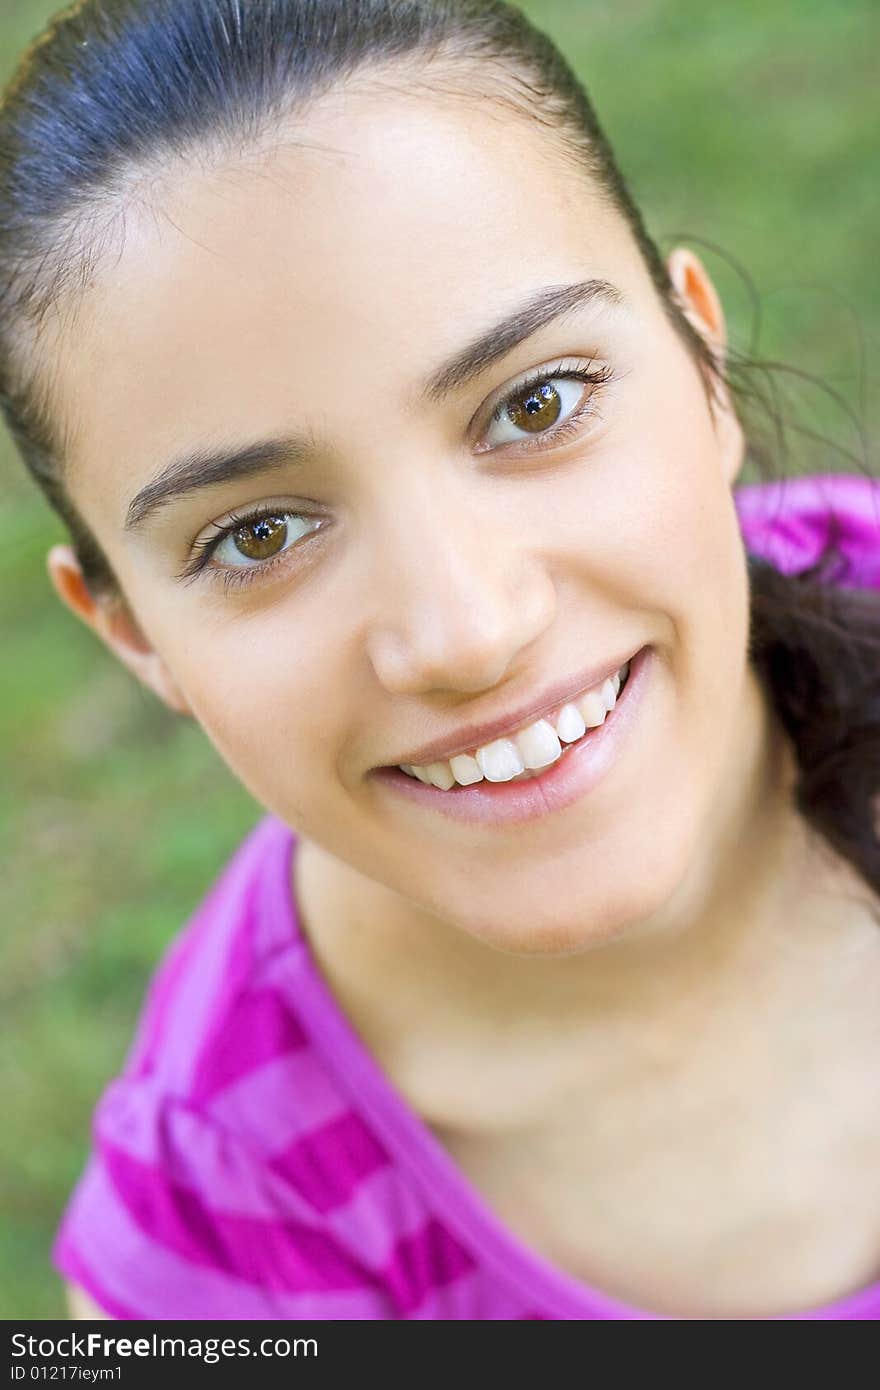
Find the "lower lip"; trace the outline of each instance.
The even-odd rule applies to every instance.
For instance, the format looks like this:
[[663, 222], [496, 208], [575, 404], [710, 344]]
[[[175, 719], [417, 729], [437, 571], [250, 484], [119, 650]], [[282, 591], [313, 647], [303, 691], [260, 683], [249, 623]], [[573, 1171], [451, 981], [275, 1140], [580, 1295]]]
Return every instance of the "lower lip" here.
[[640, 712], [653, 664], [653, 648], [645, 647], [631, 659], [629, 676], [617, 702], [600, 727], [584, 735], [579, 742], [569, 745], [560, 757], [537, 775], [523, 781], [491, 782], [484, 779], [478, 783], [443, 791], [407, 775], [398, 768], [385, 767], [374, 770], [369, 776], [377, 783], [417, 804], [459, 821], [508, 825], [531, 821], [565, 809], [595, 788], [614, 763]]

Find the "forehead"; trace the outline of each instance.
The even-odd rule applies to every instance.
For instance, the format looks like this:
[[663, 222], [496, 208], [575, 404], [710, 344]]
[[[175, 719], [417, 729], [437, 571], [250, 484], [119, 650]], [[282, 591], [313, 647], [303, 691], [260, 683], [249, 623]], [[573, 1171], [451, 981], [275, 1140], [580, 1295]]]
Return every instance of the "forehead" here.
[[495, 306], [520, 299], [530, 287], [586, 276], [631, 279], [636, 256], [622, 221], [611, 214], [538, 125], [461, 100], [418, 100], [361, 91], [324, 99], [308, 118], [280, 131], [273, 148], [211, 165], [189, 161], [150, 185], [150, 197], [127, 203], [121, 252], [102, 266], [57, 354], [58, 403], [71, 425], [70, 483], [111, 457], [116, 475], [147, 476], [160, 456], [188, 443], [252, 429], [327, 419], [342, 425], [341, 385], [358, 380], [404, 403], [427, 363], [450, 352], [484, 326]]

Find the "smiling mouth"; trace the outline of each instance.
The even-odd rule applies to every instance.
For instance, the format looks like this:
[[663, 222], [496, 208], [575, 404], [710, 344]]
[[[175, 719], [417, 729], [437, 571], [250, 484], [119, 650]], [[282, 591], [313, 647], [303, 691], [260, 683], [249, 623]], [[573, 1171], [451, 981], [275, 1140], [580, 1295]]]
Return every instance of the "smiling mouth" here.
[[487, 833], [496, 829], [523, 827], [528, 823], [559, 815], [592, 794], [610, 775], [639, 726], [650, 692], [654, 667], [653, 648], [648, 643], [630, 659], [626, 682], [621, 681], [618, 697], [602, 722], [572, 741], [555, 760], [538, 769], [522, 769], [531, 775], [495, 780], [487, 778], [459, 785], [447, 773], [437, 781], [412, 778], [401, 766], [377, 768], [371, 775], [391, 796], [402, 796], [416, 815], [419, 807], [456, 822], [482, 827]]
[[[610, 703], [603, 708], [597, 687], [581, 699], [594, 700], [585, 716], [588, 722], [584, 729], [584, 717], [580, 721], [581, 733], [575, 738], [557, 734], [555, 728], [555, 754], [549, 762], [545, 760], [540, 766], [526, 768], [512, 776], [492, 775], [478, 757], [468, 756], [453, 759], [451, 767], [449, 761], [441, 760], [417, 770], [410, 764], [399, 765], [386, 771], [403, 773], [408, 779], [428, 782], [447, 793], [461, 792], [479, 784], [508, 785], [541, 777], [564, 760], [571, 751], [580, 747], [598, 733], [605, 724], [613, 719], [617, 704], [629, 682], [631, 666], [636, 657], [627, 660], [615, 675], [616, 691], [612, 688], [609, 697]], [[456, 762], [466, 763], [465, 776], [460, 782], [457, 778]], [[495, 741], [500, 744], [514, 741], [516, 734]], [[478, 767], [483, 776], [472, 775]], [[520, 765], [527, 757], [520, 753]], [[595, 723], [597, 712], [602, 717]]]

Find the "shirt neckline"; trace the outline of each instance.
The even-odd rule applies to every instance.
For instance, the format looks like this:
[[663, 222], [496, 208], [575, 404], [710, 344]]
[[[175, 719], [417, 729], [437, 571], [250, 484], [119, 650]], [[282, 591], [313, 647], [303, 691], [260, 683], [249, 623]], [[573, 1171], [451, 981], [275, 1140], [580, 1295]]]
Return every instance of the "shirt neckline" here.
[[[268, 818], [278, 833], [277, 876], [267, 875], [267, 909], [277, 919], [292, 950], [291, 1003], [356, 1108], [364, 1109], [389, 1151], [417, 1182], [431, 1207], [467, 1248], [478, 1253], [498, 1281], [512, 1289], [528, 1308], [563, 1319], [596, 1320], [683, 1320], [670, 1315], [629, 1305], [569, 1274], [509, 1229], [389, 1078], [345, 1014], [323, 974], [302, 928], [293, 892], [292, 868], [300, 839], [290, 827], [272, 815]], [[858, 1317], [880, 1299], [879, 1281], [831, 1303], [758, 1320], [844, 1319]]]

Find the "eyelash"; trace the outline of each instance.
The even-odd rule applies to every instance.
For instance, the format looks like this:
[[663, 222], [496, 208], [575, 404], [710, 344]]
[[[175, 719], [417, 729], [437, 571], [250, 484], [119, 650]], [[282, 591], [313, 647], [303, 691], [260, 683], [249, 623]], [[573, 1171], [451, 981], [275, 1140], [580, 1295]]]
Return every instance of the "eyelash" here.
[[[307, 518], [307, 513], [285, 513], [282, 507], [263, 506], [242, 514], [231, 514], [225, 524], [204, 540], [195, 542], [193, 548], [195, 555], [177, 578], [192, 581], [208, 568], [211, 556], [225, 539], [239, 530], [274, 517], [289, 515]], [[536, 371], [519, 384], [496, 406], [490, 417], [490, 424], [499, 421], [509, 403], [550, 382], [558, 380], [576, 380], [598, 388], [614, 379], [612, 369], [607, 364], [596, 371], [581, 367]], [[252, 566], [237, 566], [222, 570], [216, 567], [226, 592], [265, 578], [279, 566], [286, 563], [285, 557], [296, 547], [295, 543], [264, 563]], [[555, 443], [577, 431], [583, 418], [599, 414], [594, 403], [595, 391], [561, 425], [538, 436], [541, 441], [551, 440]]]

